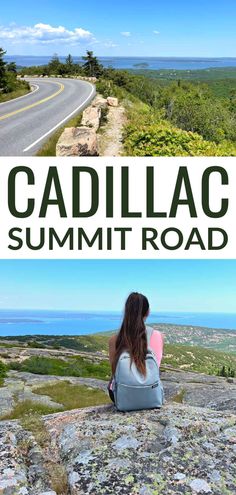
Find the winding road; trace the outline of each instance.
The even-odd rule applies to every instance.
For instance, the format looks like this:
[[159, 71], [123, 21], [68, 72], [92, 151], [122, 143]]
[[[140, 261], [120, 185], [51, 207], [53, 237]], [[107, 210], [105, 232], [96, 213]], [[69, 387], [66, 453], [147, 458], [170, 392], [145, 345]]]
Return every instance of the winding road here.
[[32, 92], [22, 97], [6, 102], [0, 104], [0, 156], [34, 156], [43, 144], [54, 132], [86, 107], [93, 98], [96, 92], [95, 88], [91, 83], [74, 79], [32, 78], [26, 80], [32, 85]]

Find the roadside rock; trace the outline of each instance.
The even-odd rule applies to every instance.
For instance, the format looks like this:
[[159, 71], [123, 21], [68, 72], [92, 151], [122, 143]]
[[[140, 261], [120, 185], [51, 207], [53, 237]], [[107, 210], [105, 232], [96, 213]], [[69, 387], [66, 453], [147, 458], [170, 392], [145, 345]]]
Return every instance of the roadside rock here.
[[107, 97], [107, 104], [112, 107], [118, 107], [118, 98], [112, 97]]
[[56, 156], [98, 156], [98, 149], [96, 132], [94, 129], [85, 127], [79, 127], [77, 128], [74, 127], [70, 128], [66, 128], [60, 137], [58, 142], [56, 146]]
[[81, 124], [83, 125], [81, 126], [86, 126], [92, 128], [97, 131], [100, 125], [101, 113], [101, 109], [99, 106], [93, 107], [95, 106], [90, 106], [84, 110]]
[[107, 100], [100, 95], [98, 93], [94, 99], [91, 104], [92, 108], [93, 107], [105, 108], [107, 105]]

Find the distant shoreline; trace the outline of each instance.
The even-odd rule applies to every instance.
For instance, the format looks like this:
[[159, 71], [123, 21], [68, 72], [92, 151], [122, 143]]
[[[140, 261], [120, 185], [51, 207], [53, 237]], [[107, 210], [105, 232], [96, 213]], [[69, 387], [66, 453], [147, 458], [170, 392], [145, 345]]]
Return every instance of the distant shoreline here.
[[[201, 326], [172, 324], [156, 322], [158, 323], [148, 323], [153, 327], [162, 332], [166, 344], [170, 345], [187, 346], [194, 346], [206, 348], [232, 354], [236, 354], [236, 347], [235, 330], [211, 328]], [[78, 332], [73, 334], [67, 333], [63, 334], [37, 333], [25, 335], [22, 334], [0, 337], [0, 347], [7, 347], [21, 346], [40, 347], [45, 348], [55, 346], [70, 348], [87, 351], [93, 347], [98, 350], [97, 346], [106, 345], [111, 335], [116, 334], [119, 328], [114, 328], [109, 330], [85, 334]]]
[[[0, 338], [3, 336], [35, 335], [39, 334], [44, 335], [91, 335], [97, 333], [103, 333], [109, 331], [115, 331], [120, 327], [122, 319], [122, 312], [114, 311], [107, 312], [103, 311], [81, 311], [19, 310], [2, 310], [0, 312]], [[192, 327], [218, 330], [223, 332], [228, 331], [235, 334], [236, 330], [236, 314], [230, 313], [216, 313], [174, 312], [157, 312], [153, 311], [147, 321], [147, 324], [165, 325], [165, 327], [185, 327], [189, 329]]]
[[[231, 328], [221, 328], [211, 327], [204, 325], [183, 324], [175, 323], [153, 322], [147, 322], [147, 325], [153, 327], [157, 327], [161, 330], [164, 330], [168, 328], [173, 329], [173, 328], [183, 330], [183, 329], [195, 331], [203, 331], [215, 333], [225, 333], [232, 334], [235, 338], [236, 329]], [[119, 326], [118, 328], [105, 330], [100, 331], [92, 333], [82, 333], [72, 334], [68, 333], [62, 334], [51, 334], [43, 333], [27, 334], [5, 335], [1, 335], [0, 331], [0, 340], [10, 339], [14, 339], [26, 337], [30, 337], [34, 338], [41, 337], [45, 338], [50, 337], [60, 338], [61, 337], [72, 338], [76, 337], [95, 336], [112, 334], [118, 331]], [[43, 323], [43, 321], [38, 321], [30, 320], [29, 323]], [[21, 322], [17, 322], [20, 324], [25, 322], [28, 320], [24, 320]], [[1, 319], [0, 324], [1, 326]]]
[[[135, 70], [141, 69], [146, 70], [195, 70], [220, 69], [230, 69], [236, 68], [236, 57], [158, 57], [120, 56], [115, 57], [111, 56], [98, 56], [99, 61], [106, 67], [112, 66], [114, 69]], [[23, 67], [27, 67], [45, 65], [51, 60], [52, 56], [29, 55], [7, 55], [4, 59], [8, 62], [16, 62], [18, 68]], [[78, 56], [73, 56], [73, 60], [77, 63], [83, 63], [82, 57]], [[63, 55], [59, 55], [59, 58], [63, 63], [67, 57]]]

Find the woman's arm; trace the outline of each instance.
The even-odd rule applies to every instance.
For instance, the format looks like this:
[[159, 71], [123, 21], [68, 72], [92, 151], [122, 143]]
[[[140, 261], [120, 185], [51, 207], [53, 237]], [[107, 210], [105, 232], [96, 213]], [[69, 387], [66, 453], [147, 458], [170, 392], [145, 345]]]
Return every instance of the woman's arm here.
[[115, 349], [116, 339], [116, 335], [113, 335], [109, 340], [109, 359], [111, 367], [113, 362], [114, 362], [115, 356]]

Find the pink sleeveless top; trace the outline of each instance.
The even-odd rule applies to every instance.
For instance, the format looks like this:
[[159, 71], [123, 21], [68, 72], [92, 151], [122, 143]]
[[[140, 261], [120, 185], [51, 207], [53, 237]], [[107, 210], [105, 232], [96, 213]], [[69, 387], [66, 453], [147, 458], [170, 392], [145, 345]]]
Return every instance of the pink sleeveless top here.
[[155, 355], [159, 366], [160, 366], [163, 354], [163, 350], [164, 342], [162, 334], [158, 331], [157, 330], [153, 330], [151, 337], [150, 343], [150, 347], [153, 352]]

